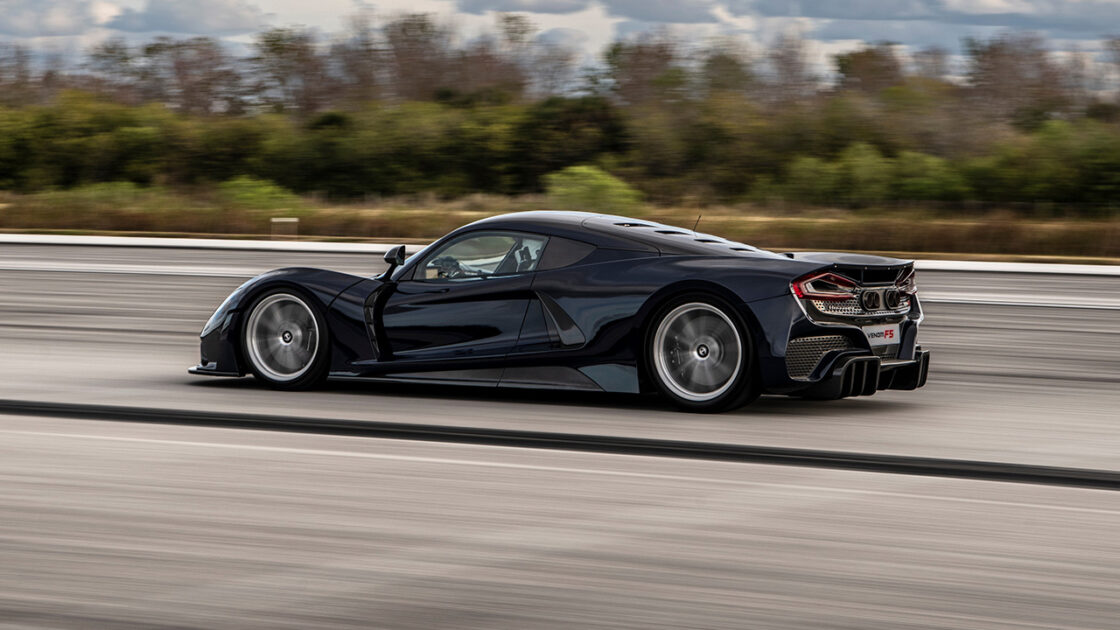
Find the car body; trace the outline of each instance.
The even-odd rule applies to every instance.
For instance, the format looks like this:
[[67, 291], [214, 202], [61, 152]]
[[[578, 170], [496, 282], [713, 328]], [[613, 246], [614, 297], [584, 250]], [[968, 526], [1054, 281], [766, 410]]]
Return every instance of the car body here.
[[219, 306], [201, 333], [201, 363], [191, 373], [239, 377], [251, 372], [272, 386], [296, 389], [333, 377], [638, 393], [659, 390], [687, 410], [715, 411], [746, 403], [763, 392], [829, 399], [873, 394], [882, 389], [915, 389], [925, 384], [930, 354], [916, 344], [922, 316], [911, 261], [846, 253], [773, 253], [724, 239], [648, 221], [593, 213], [538, 211], [495, 216], [459, 228], [404, 261], [400, 248], [389, 256], [390, 271], [370, 278], [312, 268], [285, 268], [262, 274], [239, 287]]

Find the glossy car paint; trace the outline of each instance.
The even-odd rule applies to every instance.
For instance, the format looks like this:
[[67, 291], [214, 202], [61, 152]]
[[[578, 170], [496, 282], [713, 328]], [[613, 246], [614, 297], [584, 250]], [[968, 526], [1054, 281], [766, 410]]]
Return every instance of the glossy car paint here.
[[[748, 327], [764, 389], [773, 393], [795, 393], [828, 377], [834, 365], [853, 354], [870, 355], [869, 343], [858, 325], [811, 322], [790, 291], [791, 281], [807, 273], [844, 264], [850, 269], [904, 268], [908, 261], [872, 256], [824, 253], [776, 254], [690, 231], [621, 217], [569, 212], [526, 212], [486, 219], [456, 230], [410, 258], [389, 277], [365, 278], [317, 269], [285, 268], [252, 279], [232, 294], [215, 313], [202, 335], [202, 363], [194, 372], [227, 375], [245, 374], [238, 333], [242, 315], [262, 292], [281, 286], [304, 291], [327, 319], [330, 337], [332, 375], [344, 376], [432, 378], [522, 386], [549, 386], [629, 392], [649, 391], [642, 353], [650, 317], [666, 299], [685, 293], [714, 294], [738, 309]], [[416, 272], [428, 253], [465, 234], [486, 231], [512, 231], [568, 239], [593, 246], [584, 257], [569, 266], [469, 282], [425, 280]], [[790, 338], [827, 334], [847, 336], [855, 350], [827, 357], [808, 381], [795, 381], [786, 373], [785, 356]], [[914, 359], [921, 305], [915, 300], [913, 312], [900, 323], [899, 359]]]

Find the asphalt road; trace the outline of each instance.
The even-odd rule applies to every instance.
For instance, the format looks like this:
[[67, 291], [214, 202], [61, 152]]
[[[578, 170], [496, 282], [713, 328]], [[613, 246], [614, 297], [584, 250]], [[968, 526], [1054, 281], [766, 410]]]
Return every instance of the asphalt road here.
[[1120, 615], [1120, 544], [1114, 532], [1120, 515], [1120, 492], [731, 464], [213, 429], [6, 417], [0, 436], [0, 628], [411, 628], [434, 629], [643, 628], [839, 628], [892, 630], [926, 628], [1115, 628]]
[[[216, 305], [249, 275], [283, 265], [320, 265], [357, 273], [375, 273], [384, 265], [366, 256], [344, 255], [64, 247], [0, 246], [0, 268], [39, 265], [101, 268], [100, 274], [56, 271], [0, 271], [0, 339], [6, 359], [0, 369], [0, 398], [217, 410], [367, 420], [411, 420], [427, 423], [650, 437], [1120, 469], [1120, 432], [1117, 428], [1120, 395], [1120, 310], [1064, 308], [1068, 300], [1093, 297], [1106, 304], [1120, 294], [1120, 277], [1020, 276], [1012, 274], [924, 273], [920, 278], [921, 290], [948, 300], [1023, 299], [1059, 306], [1018, 306], [930, 301], [920, 342], [935, 351], [930, 385], [916, 392], [881, 392], [873, 397], [824, 402], [770, 396], [739, 412], [705, 417], [676, 413], [656, 399], [610, 396], [337, 383], [320, 392], [280, 393], [261, 388], [251, 379], [231, 380], [189, 376], [184, 368], [197, 363], [197, 333]], [[231, 275], [184, 276], [199, 267]]]
[[[0, 628], [853, 628], [1117, 628], [1120, 617], [1120, 493], [1104, 491], [795, 468], [195, 427], [0, 415]], [[919, 277], [929, 313], [920, 341], [936, 353], [928, 388], [823, 404], [770, 396], [737, 413], [701, 417], [673, 412], [655, 399], [343, 383], [319, 392], [284, 394], [261, 389], [250, 380], [191, 378], [184, 369], [197, 361], [196, 333], [222, 297], [252, 273], [297, 263], [374, 274], [382, 263], [354, 255], [20, 246], [1, 246], [0, 259], [0, 398], [218, 410], [619, 435], [1058, 465], [1120, 470], [1120, 332], [1116, 304], [1120, 278], [929, 272]]]

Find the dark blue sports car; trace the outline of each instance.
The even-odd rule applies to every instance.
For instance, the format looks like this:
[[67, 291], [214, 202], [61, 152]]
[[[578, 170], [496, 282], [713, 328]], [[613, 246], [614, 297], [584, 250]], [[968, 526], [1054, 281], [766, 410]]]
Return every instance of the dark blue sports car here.
[[495, 216], [457, 229], [406, 260], [404, 245], [389, 250], [387, 272], [370, 278], [311, 268], [287, 268], [265, 273], [243, 284], [220, 305], [201, 332], [201, 362], [191, 373], [238, 377], [250, 372], [265, 384], [282, 389], [308, 389], [331, 377], [619, 392], [659, 392], [687, 411], [719, 411], [741, 406], [766, 393], [825, 399], [870, 395], [881, 389], [913, 390], [925, 384], [930, 353], [915, 344], [922, 316], [912, 261], [841, 253], [774, 253], [709, 235], [646, 221], [599, 214], [542, 211]]

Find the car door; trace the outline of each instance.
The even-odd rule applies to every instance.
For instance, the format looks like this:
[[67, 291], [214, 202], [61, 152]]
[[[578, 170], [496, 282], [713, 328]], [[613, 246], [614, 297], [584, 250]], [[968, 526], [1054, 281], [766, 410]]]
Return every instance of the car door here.
[[391, 361], [419, 361], [503, 357], [515, 347], [531, 296], [532, 274], [548, 239], [544, 236], [513, 232], [470, 232], [450, 241], [429, 254], [415, 266], [409, 278], [398, 281], [382, 310], [382, 321]]

